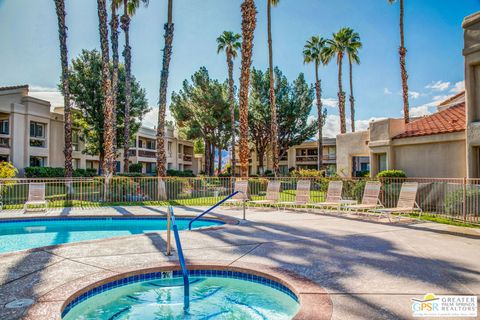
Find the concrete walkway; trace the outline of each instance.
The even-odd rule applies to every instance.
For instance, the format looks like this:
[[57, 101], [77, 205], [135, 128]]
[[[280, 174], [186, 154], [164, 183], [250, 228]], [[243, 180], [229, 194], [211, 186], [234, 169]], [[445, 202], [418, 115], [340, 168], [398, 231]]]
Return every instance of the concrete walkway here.
[[[331, 296], [333, 303], [333, 319], [402, 319], [411, 318], [411, 298], [420, 298], [427, 293], [480, 295], [480, 231], [432, 223], [406, 222], [391, 224], [370, 219], [360, 219], [355, 217], [312, 214], [286, 211], [250, 209], [247, 213], [247, 221], [241, 221], [239, 225], [229, 225], [219, 230], [189, 231], [181, 232], [185, 255], [191, 262], [213, 260], [222, 260], [231, 265], [246, 263], [259, 263], [292, 271], [311, 279], [323, 287]], [[164, 256], [166, 236], [165, 232], [62, 245], [49, 249], [0, 255], [0, 319], [20, 319], [28, 308], [8, 309], [4, 305], [16, 299], [27, 298], [38, 301], [55, 288], [83, 277], [90, 277], [102, 270], [114, 274], [125, 268], [149, 266], [177, 259], [176, 255], [169, 257]], [[156, 215], [165, 212], [165, 208], [149, 207], [122, 207], [124, 208], [69, 209], [49, 211], [48, 216], [106, 215]], [[224, 216], [241, 218], [241, 212], [230, 209], [218, 209], [211, 216]], [[176, 208], [177, 215], [197, 215], [203, 208]], [[25, 215], [16, 213], [2, 214], [2, 218]]]

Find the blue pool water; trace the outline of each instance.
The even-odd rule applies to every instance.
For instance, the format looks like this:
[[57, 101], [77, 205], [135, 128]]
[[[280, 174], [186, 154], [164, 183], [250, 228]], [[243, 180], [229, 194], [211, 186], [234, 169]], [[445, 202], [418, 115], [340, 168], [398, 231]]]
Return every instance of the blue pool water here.
[[210, 271], [211, 275], [199, 275], [199, 270], [196, 276], [190, 276], [190, 308], [186, 314], [183, 308], [183, 279], [176, 274], [155, 280], [155, 273], [141, 277], [124, 279], [95, 288], [79, 297], [68, 305], [63, 312], [63, 320], [117, 320], [192, 319], [212, 320], [227, 319], [245, 319], [274, 320], [291, 319], [299, 311], [299, 304], [295, 295], [286, 287], [273, 281], [263, 278], [236, 272], [218, 271]]
[[[146, 233], [166, 230], [166, 218], [115, 218], [57, 218], [35, 219], [28, 219], [9, 221], [0, 221], [0, 253], [15, 251], [59, 244], [75, 242]], [[194, 222], [193, 227], [198, 228], [220, 225], [224, 223], [218, 221], [205, 219], [201, 219]], [[184, 230], [188, 229], [188, 224], [191, 219], [177, 218], [176, 221], [179, 230]]]

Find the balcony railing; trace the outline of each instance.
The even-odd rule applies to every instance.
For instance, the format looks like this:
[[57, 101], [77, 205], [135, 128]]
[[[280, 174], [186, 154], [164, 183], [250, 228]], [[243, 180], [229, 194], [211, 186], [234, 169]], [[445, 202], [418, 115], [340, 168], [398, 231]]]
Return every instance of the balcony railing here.
[[4, 148], [8, 148], [10, 147], [9, 142], [9, 138], [5, 138], [1, 137], [0, 140], [0, 147]]
[[[307, 156], [297, 156], [296, 158], [296, 162], [301, 162], [299, 163], [306, 162], [316, 162], [318, 158], [318, 156], [316, 155], [309, 155]], [[323, 155], [322, 158], [323, 161], [334, 160], [336, 160], [336, 155]]]
[[155, 151], [139, 150], [138, 151], [138, 155], [139, 157], [152, 158], [156, 158], [156, 153]]
[[191, 156], [193, 155], [185, 154], [184, 153], [183, 159], [184, 161], [191, 162], [193, 157]]

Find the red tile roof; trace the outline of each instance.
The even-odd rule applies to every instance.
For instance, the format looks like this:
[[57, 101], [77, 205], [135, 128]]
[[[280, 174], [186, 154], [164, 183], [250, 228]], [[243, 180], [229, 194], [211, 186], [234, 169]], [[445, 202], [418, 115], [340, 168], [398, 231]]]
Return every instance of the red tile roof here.
[[465, 95], [465, 91], [464, 90], [455, 95], [440, 103], [439, 106], [443, 106], [448, 104], [459, 98], [464, 95]]
[[17, 89], [21, 89], [25, 88], [28, 89], [28, 85], [18, 85], [14, 86], [10, 86], [0, 87], [0, 91], [13, 90]]
[[466, 127], [465, 106], [465, 102], [460, 102], [460, 103], [446, 109], [413, 121], [407, 124], [405, 132], [402, 133], [394, 137], [394, 139], [429, 135], [464, 131]]

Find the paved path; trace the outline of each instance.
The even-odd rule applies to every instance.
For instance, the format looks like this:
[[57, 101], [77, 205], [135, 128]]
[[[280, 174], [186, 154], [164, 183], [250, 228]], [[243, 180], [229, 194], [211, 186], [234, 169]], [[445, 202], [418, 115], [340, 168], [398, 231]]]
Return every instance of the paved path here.
[[[260, 211], [252, 208], [247, 213], [247, 220], [218, 230], [181, 232], [185, 255], [190, 261], [221, 260], [233, 265], [244, 263], [260, 263], [293, 271], [309, 278], [325, 288], [330, 293], [333, 303], [333, 319], [402, 319], [411, 318], [410, 299], [414, 297], [420, 298], [426, 293], [480, 295], [480, 231], [431, 223], [379, 223], [373, 220], [293, 212]], [[0, 255], [0, 320], [21, 318], [26, 309], [8, 309], [3, 306], [14, 299], [29, 298], [37, 301], [54, 289], [68, 282], [106, 270], [114, 274], [122, 269], [163, 263], [178, 258], [164, 256], [166, 236], [165, 232], [64, 245], [52, 249]], [[59, 215], [69, 216], [106, 214], [110, 215], [161, 214], [166, 208], [142, 207], [126, 207], [122, 208], [101, 208], [89, 210], [71, 209], [49, 212], [48, 216]], [[215, 210], [213, 216], [241, 217], [241, 212], [229, 209]], [[177, 215], [194, 215], [200, 213], [202, 208], [176, 208]], [[8, 213], [1, 217], [15, 217], [17, 213]]]

